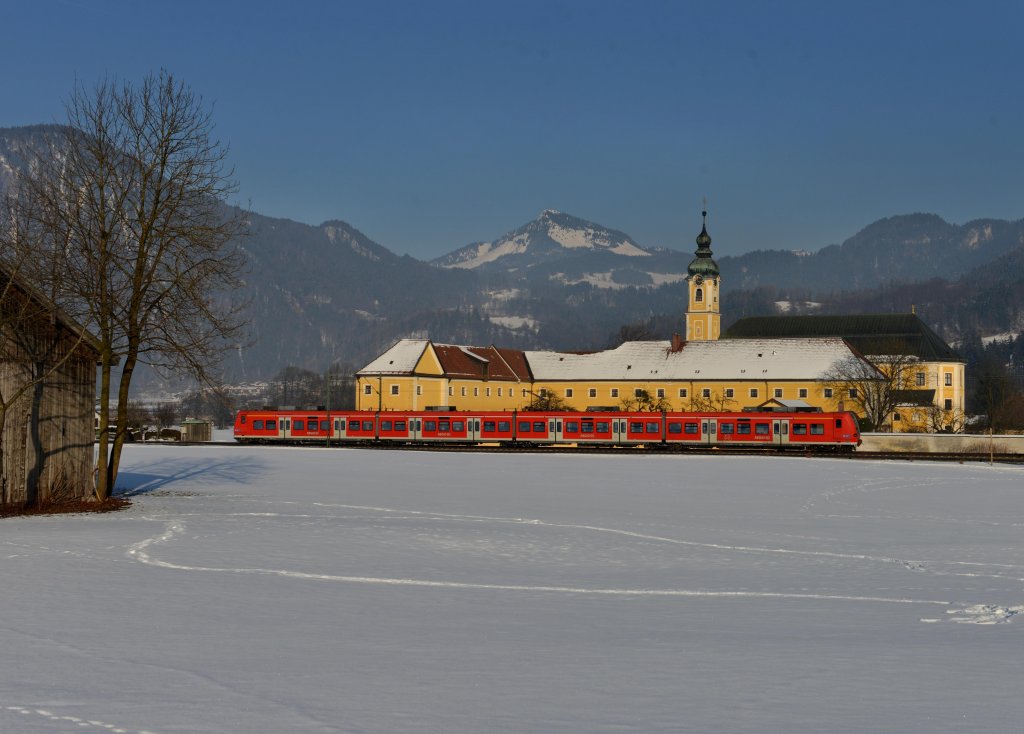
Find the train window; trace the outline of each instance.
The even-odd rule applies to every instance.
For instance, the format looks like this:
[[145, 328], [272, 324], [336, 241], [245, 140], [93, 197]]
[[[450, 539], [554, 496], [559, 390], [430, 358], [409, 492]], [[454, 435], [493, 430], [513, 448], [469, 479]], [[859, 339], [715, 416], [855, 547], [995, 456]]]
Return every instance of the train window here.
[[295, 419], [293, 423], [294, 425], [294, 430], [299, 430], [301, 431], [305, 430], [304, 419]]
[[638, 433], [643, 432], [643, 424], [640, 422], [631, 422], [629, 428], [630, 432]]
[[813, 435], [824, 435], [824, 424], [820, 423], [811, 423], [810, 426], [810, 433]]
[[266, 426], [267, 430], [277, 430], [277, 422], [274, 418], [266, 421]]
[[789, 426], [785, 421], [782, 425], [782, 431], [783, 435], [788, 435], [789, 431]]
[[493, 421], [489, 421], [485, 420], [483, 423], [483, 430], [486, 432], [494, 432], [496, 428], [496, 423]]
[[684, 433], [692, 435], [698, 435], [698, 423], [686, 423], [684, 427]]
[[424, 423], [424, 430], [433, 432], [437, 430], [437, 422], [433, 420], [425, 420]]
[[737, 433], [740, 434], [749, 435], [751, 432], [751, 425], [748, 421], [747, 423], [739, 423], [737, 426]]
[[464, 431], [465, 427], [465, 423], [462, 421], [452, 421], [452, 430], [457, 431], [455, 432], [460, 432]]
[[334, 430], [336, 431], [340, 431], [342, 427], [342, 423], [341, 421], [336, 419], [334, 422]]
[[594, 431], [594, 421], [590, 420], [583, 420], [581, 426], [582, 432], [589, 433]]
[[755, 425], [755, 435], [770, 435], [771, 431], [770, 429], [770, 425], [766, 423], [759, 423]]
[[726, 435], [732, 435], [735, 431], [735, 425], [726, 423], [719, 426], [721, 434]]
[[518, 431], [522, 433], [525, 432], [527, 433], [530, 432], [530, 423], [527, 421], [518, 421]]
[[807, 435], [807, 425], [803, 423], [794, 423], [792, 431], [793, 435]]
[[406, 421], [395, 421], [394, 426], [394, 431], [404, 432], [407, 430], [407, 426]]
[[446, 419], [438, 420], [438, 431], [451, 431], [451, 421]]
[[323, 431], [329, 431], [330, 429], [330, 422], [327, 420], [322, 420], [324, 421], [320, 421], [320, 430]]
[[545, 424], [543, 421], [533, 422], [533, 432], [544, 433], [545, 431]]
[[574, 433], [579, 432], [579, 423], [575, 421], [565, 421], [565, 432], [570, 433]]
[[511, 425], [510, 421], [498, 421], [498, 430], [502, 432], [507, 432], [511, 430]]
[[646, 432], [651, 433], [660, 433], [660, 424], [656, 422], [648, 422], [646, 425]]
[[365, 431], [373, 431], [374, 425], [373, 421], [362, 421], [362, 429]]
[[777, 422], [773, 424], [774, 430], [774, 434], [777, 435], [780, 433], [780, 424]]
[[264, 421], [260, 420], [255, 420], [253, 424], [253, 429], [256, 430], [263, 430], [264, 426]]
[[290, 427], [290, 422], [287, 418], [282, 420], [282, 425], [283, 429], [288, 430]]
[[244, 425], [247, 421], [247, 416], [243, 414], [244, 415], [240, 415], [240, 423]]
[[842, 420], [841, 418], [837, 418], [836, 420], [835, 418], [835, 428], [840, 429], [843, 427], [842, 424]]
[[392, 421], [386, 420], [381, 421], [381, 431], [392, 431]]
[[677, 434], [682, 433], [682, 422], [669, 422], [668, 425], [668, 433], [673, 434]]
[[360, 428], [360, 422], [357, 420], [350, 420], [348, 424], [348, 431], [358, 431]]

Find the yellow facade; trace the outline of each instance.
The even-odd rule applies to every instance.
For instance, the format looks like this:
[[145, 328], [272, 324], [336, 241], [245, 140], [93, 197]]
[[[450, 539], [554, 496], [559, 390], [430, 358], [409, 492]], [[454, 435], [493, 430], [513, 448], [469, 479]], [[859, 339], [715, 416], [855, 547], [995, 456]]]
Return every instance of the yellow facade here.
[[922, 362], [910, 366], [905, 372], [903, 384], [905, 390], [935, 390], [934, 403], [930, 406], [914, 405], [900, 405], [895, 408], [889, 424], [893, 432], [930, 432], [943, 431], [962, 432], [965, 415], [965, 364], [956, 362]]

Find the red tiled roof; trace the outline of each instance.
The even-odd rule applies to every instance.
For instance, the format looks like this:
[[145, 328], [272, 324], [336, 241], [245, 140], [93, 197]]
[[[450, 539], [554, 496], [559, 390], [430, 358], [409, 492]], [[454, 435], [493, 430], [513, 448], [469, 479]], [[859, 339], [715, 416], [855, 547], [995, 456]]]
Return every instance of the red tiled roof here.
[[479, 347], [439, 344], [434, 343], [433, 347], [445, 375], [449, 377], [463, 377], [480, 379], [513, 381], [520, 380], [529, 380], [529, 372], [523, 352], [517, 350], [499, 349], [492, 347]]

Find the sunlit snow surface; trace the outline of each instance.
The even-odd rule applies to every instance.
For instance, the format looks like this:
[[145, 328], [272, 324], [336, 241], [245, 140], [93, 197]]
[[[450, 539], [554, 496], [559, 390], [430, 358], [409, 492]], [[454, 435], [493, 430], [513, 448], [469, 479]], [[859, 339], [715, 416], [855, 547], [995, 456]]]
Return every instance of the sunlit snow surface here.
[[120, 487], [134, 494], [134, 508], [114, 515], [0, 520], [0, 732], [256, 732], [1018, 732], [1024, 719], [1024, 468], [791, 458], [454, 454], [339, 450], [141, 446], [127, 448]]

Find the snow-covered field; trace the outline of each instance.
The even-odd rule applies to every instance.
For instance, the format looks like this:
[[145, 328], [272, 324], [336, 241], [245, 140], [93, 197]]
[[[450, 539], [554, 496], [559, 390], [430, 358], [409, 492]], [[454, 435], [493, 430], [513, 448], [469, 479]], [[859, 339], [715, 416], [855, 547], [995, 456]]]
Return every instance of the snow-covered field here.
[[121, 486], [135, 495], [133, 509], [106, 515], [0, 520], [0, 732], [241, 732], [1020, 732], [1024, 716], [1024, 611], [1024, 468], [752, 457], [458, 455], [340, 450], [128, 446]]

